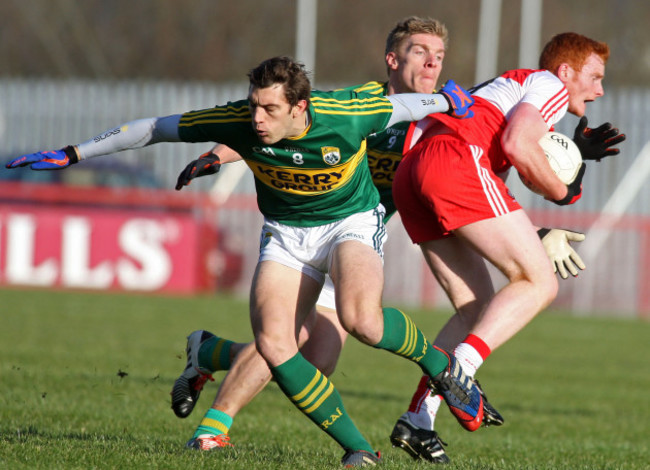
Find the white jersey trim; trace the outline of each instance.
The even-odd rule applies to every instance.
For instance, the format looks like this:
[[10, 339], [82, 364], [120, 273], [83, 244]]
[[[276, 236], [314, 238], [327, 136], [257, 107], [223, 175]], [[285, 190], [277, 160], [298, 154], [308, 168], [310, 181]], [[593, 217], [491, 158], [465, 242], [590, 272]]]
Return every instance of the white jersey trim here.
[[521, 102], [529, 103], [537, 108], [542, 115], [544, 120], [550, 128], [565, 115], [568, 107], [568, 91], [562, 82], [553, 74], [546, 70], [522, 70], [508, 71], [495, 79], [485, 86], [478, 89], [474, 94], [487, 100], [499, 109], [504, 116], [508, 119], [514, 108]]
[[480, 165], [480, 160], [484, 153], [483, 149], [481, 147], [474, 145], [469, 145], [477, 170], [477, 174], [482, 185], [485, 196], [495, 216], [499, 216], [504, 215], [510, 212], [507, 205], [502, 196], [495, 181], [492, 178], [489, 171]]

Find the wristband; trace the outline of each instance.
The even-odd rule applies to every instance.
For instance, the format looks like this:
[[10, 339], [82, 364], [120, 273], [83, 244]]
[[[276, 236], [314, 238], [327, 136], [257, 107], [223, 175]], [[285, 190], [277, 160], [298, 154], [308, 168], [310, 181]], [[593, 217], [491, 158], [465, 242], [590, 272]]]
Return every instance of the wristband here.
[[79, 163], [80, 159], [74, 147], [70, 145], [66, 146], [62, 150], [68, 158], [70, 163], [70, 164], [74, 164]]

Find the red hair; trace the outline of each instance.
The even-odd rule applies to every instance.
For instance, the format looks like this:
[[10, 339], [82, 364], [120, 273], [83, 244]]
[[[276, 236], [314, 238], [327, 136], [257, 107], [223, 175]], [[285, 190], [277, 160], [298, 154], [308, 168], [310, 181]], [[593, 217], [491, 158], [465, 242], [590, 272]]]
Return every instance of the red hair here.
[[576, 33], [569, 32], [556, 35], [545, 46], [540, 56], [539, 63], [539, 67], [557, 74], [559, 68], [564, 62], [577, 71], [581, 70], [587, 59], [593, 52], [597, 55], [606, 63], [610, 53], [609, 47], [606, 43], [597, 41]]

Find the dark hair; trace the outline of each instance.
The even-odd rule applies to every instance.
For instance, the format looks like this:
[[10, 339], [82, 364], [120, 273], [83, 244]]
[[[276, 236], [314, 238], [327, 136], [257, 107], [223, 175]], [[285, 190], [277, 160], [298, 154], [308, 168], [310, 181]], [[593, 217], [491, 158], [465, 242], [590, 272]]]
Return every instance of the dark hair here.
[[609, 47], [606, 43], [597, 41], [577, 33], [570, 32], [559, 34], [553, 37], [545, 46], [540, 56], [539, 63], [539, 67], [555, 74], [557, 74], [558, 69], [564, 62], [577, 71], [581, 70], [589, 56], [593, 53], [597, 55], [606, 63], [610, 53]]
[[252, 88], [268, 88], [276, 84], [280, 84], [284, 85], [285, 98], [292, 107], [302, 100], [309, 102], [311, 90], [311, 85], [306, 71], [303, 64], [295, 61], [289, 57], [283, 56], [270, 58], [264, 61], [248, 73], [249, 82]]

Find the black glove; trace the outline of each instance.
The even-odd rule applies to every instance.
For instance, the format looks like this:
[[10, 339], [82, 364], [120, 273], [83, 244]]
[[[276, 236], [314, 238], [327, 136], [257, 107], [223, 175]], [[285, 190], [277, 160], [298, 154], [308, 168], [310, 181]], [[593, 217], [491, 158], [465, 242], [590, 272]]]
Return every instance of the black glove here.
[[179, 174], [175, 188], [176, 190], [180, 190], [184, 186], [188, 186], [193, 178], [215, 174], [220, 170], [221, 165], [219, 156], [210, 152], [206, 152], [200, 156], [200, 158], [189, 163], [181, 173]]
[[568, 190], [567, 195], [563, 199], [559, 200], [552, 200], [555, 204], [563, 206], [575, 203], [576, 201], [580, 199], [582, 192], [582, 181], [584, 174], [586, 170], [586, 164], [583, 162], [574, 181], [567, 186]]
[[573, 139], [579, 149], [582, 156], [583, 160], [599, 160], [606, 157], [619, 154], [620, 150], [612, 147], [624, 141], [626, 138], [625, 134], [620, 134], [617, 128], [612, 127], [611, 123], [607, 122], [594, 129], [587, 127], [588, 120], [586, 116], [582, 116], [575, 131]]

